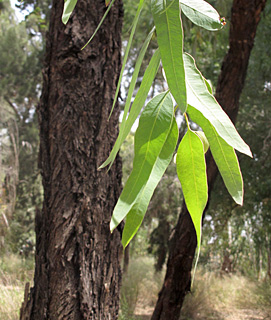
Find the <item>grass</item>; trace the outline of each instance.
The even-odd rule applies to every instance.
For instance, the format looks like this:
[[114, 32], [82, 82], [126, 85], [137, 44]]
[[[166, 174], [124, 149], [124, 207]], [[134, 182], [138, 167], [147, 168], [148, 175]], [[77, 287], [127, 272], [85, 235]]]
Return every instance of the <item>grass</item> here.
[[26, 282], [31, 282], [33, 274], [33, 260], [29, 259], [28, 260], [24, 260], [19, 257], [15, 255], [4, 255], [0, 260], [0, 320], [19, 320], [19, 311], [23, 300], [24, 292], [24, 287]]
[[[193, 288], [191, 293], [187, 295], [182, 311], [181, 320], [263, 320], [271, 319], [271, 282], [259, 282], [237, 274], [221, 277], [218, 273], [212, 272], [205, 272], [198, 268]], [[163, 274], [155, 274], [153, 266], [153, 259], [149, 257], [142, 257], [135, 259], [131, 259], [128, 273], [123, 278], [121, 297], [121, 308], [119, 320], [149, 320], [151, 316], [163, 278]], [[26, 282], [31, 281], [33, 274], [33, 260], [22, 260], [19, 256], [10, 255], [0, 258], [0, 320], [18, 320], [20, 307], [23, 300], [24, 288]]]
[[132, 320], [136, 319], [145, 320], [149, 315], [152, 310], [157, 298], [157, 294], [162, 283], [163, 278], [163, 274], [156, 274], [153, 267], [154, 261], [151, 257], [140, 257], [130, 262], [128, 273], [123, 276], [121, 295], [121, 307], [120, 320]]
[[[194, 286], [191, 293], [187, 295], [183, 306], [181, 320], [263, 320], [271, 319], [271, 282], [259, 282], [249, 278], [237, 274], [221, 277], [220, 273], [210, 272], [206, 272], [198, 268], [195, 279]], [[154, 274], [153, 261], [149, 256], [131, 261], [128, 274], [124, 276], [122, 289], [121, 302], [121, 320], [148, 320], [151, 316], [163, 278], [163, 274]]]
[[186, 320], [206, 320], [239, 320], [248, 319], [252, 320], [265, 319], [271, 319], [271, 283], [267, 283], [259, 282], [237, 274], [229, 275], [222, 277], [218, 274], [212, 273], [206, 273], [202, 275], [198, 275], [195, 286], [192, 290], [192, 293], [187, 296], [183, 307], [181, 319]]

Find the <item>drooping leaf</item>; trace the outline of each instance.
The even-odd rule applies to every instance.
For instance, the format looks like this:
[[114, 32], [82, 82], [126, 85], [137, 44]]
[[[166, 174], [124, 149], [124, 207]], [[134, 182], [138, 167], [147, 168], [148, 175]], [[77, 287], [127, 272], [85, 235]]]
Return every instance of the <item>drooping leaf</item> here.
[[143, 45], [140, 51], [136, 62], [131, 81], [130, 83], [128, 92], [127, 97], [125, 104], [123, 118], [122, 123], [122, 127], [125, 124], [128, 112], [129, 111], [132, 97], [135, 87], [138, 76], [142, 62], [146, 52], [147, 48], [155, 30], [155, 26], [150, 32], [147, 37], [143, 44]]
[[206, 153], [207, 152], [209, 148], [209, 144], [208, 140], [205, 135], [203, 131], [195, 131], [195, 132], [201, 140], [203, 144], [204, 149], [204, 153]]
[[231, 121], [228, 116], [221, 107], [216, 100], [213, 95], [211, 95], [206, 85], [204, 78], [196, 66], [193, 57], [188, 54], [184, 54], [184, 60], [186, 76], [187, 100], [188, 104], [192, 106], [202, 113], [203, 116], [210, 121], [210, 122], [214, 127], [217, 133], [231, 146], [235, 149], [247, 155], [252, 157], [252, 155], [249, 147], [243, 140], [240, 136], [235, 127]]
[[113, 4], [114, 4], [115, 0], [112, 0], [106, 11], [103, 16], [97, 27], [94, 32], [90, 38], [87, 42], [81, 49], [82, 50], [90, 43], [100, 28], [102, 24], [109, 12]]
[[122, 78], [124, 70], [126, 66], [127, 61], [129, 52], [131, 47], [132, 42], [136, 28], [140, 14], [145, 0], [140, 0], [135, 17], [132, 24], [132, 28], [125, 52], [123, 60], [122, 67], [119, 78], [112, 107], [109, 117], [110, 118], [117, 100], [120, 88]]
[[68, 21], [77, 3], [77, 0], [65, 0], [64, 5], [63, 13], [62, 16], [62, 20], [63, 24], [67, 24]]
[[113, 162], [123, 142], [126, 138], [130, 131], [141, 110], [144, 105], [146, 99], [151, 86], [158, 70], [160, 59], [159, 48], [154, 54], [145, 72], [139, 89], [132, 105], [131, 110], [126, 121], [126, 114], [124, 114], [122, 122], [120, 127], [120, 131], [118, 137], [112, 150], [109, 156], [105, 162], [100, 166], [100, 169], [104, 167]]
[[146, 202], [151, 195], [149, 195], [150, 189], [146, 190], [142, 194], [141, 192], [145, 187], [148, 182], [154, 166], [168, 137], [173, 119], [173, 102], [169, 93], [169, 91], [155, 96], [147, 105], [140, 118], [139, 125], [135, 134], [134, 153], [133, 169], [126, 183], [119, 199], [115, 207], [111, 221], [110, 226], [111, 231], [122, 221], [134, 206], [138, 203], [137, 210], [144, 212], [146, 207]]
[[187, 208], [190, 214], [196, 231], [198, 245], [198, 249], [200, 247], [201, 233], [201, 225], [202, 215], [208, 199], [208, 191], [205, 159], [203, 145], [200, 138], [192, 131], [189, 129], [181, 141], [177, 153], [176, 162], [177, 174], [181, 184], [184, 197]]
[[242, 176], [239, 165], [238, 159], [233, 148], [229, 145], [219, 136], [214, 128], [208, 120], [196, 109], [188, 105], [188, 113], [192, 121], [194, 121], [199, 125], [200, 125], [208, 139], [210, 146], [211, 152], [219, 170], [224, 182], [227, 189], [234, 200], [237, 204], [242, 205], [243, 203], [243, 181]]
[[106, 7], [107, 6], [108, 6], [111, 0], [105, 0]]
[[126, 247], [136, 233], [140, 226], [142, 222], [144, 217], [150, 200], [156, 187], [161, 179], [171, 160], [177, 143], [179, 130], [174, 116], [171, 126], [171, 129], [163, 147], [159, 155], [156, 160], [148, 180], [138, 196], [137, 200], [132, 208], [129, 212], [126, 219], [125, 225], [122, 236], [122, 241], [123, 247]]
[[182, 11], [187, 17], [189, 19], [195, 24], [208, 30], [213, 31], [221, 29], [223, 26], [219, 15], [217, 11], [207, 2], [203, 0], [180, 0], [181, 7]]
[[183, 33], [182, 24], [180, 16], [180, 11], [179, 0], [151, 0], [152, 13], [156, 29], [158, 45], [160, 50], [162, 62], [168, 85], [173, 96], [182, 112], [185, 112], [186, 108], [186, 95], [185, 76], [183, 60]]

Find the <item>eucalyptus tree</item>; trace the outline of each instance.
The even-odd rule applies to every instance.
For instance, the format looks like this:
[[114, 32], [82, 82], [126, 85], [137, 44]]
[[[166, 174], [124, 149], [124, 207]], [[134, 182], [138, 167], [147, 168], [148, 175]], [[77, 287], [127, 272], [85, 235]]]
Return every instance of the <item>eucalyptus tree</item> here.
[[[175, 117], [177, 106], [185, 116], [187, 127], [187, 132], [179, 144], [176, 159], [177, 174], [181, 183], [186, 205], [193, 222], [192, 233], [196, 232], [199, 253], [201, 234], [201, 218], [208, 199], [208, 192], [205, 157], [209, 144], [217, 165], [229, 192], [238, 205], [243, 203], [243, 183], [237, 158], [234, 149], [251, 156], [250, 149], [241, 138], [230, 120], [212, 95], [211, 87], [199, 71], [192, 56], [183, 52], [183, 37], [182, 22], [180, 16], [180, 9], [195, 23], [209, 30], [216, 30], [221, 29], [225, 22], [209, 4], [203, 1], [187, 2], [181, 0], [181, 8], [178, 0], [168, 1], [152, 0], [151, 9], [155, 27], [151, 30], [142, 47], [135, 66], [124, 109], [124, 114], [118, 138], [108, 158], [100, 167], [101, 169], [113, 163], [119, 149], [129, 132], [135, 120], [140, 113], [158, 69], [161, 59], [169, 90], [155, 96], [145, 107], [140, 117], [138, 128], [135, 135], [135, 153], [132, 172], [114, 209], [110, 225], [111, 230], [115, 229], [125, 217], [126, 221], [122, 236], [122, 242], [124, 247], [130, 242], [141, 224], [153, 192], [171, 160], [178, 141], [178, 130]], [[141, 84], [130, 109], [131, 100], [142, 61], [154, 32], [156, 32], [158, 47], [154, 53], [144, 74]], [[144, 1], [140, 1], [138, 6], [124, 58], [126, 64], [129, 51], [138, 20]], [[70, 14], [77, 2], [73, 0], [65, 3], [63, 19], [66, 23]], [[167, 318], [178, 317], [178, 308], [171, 309], [168, 305], [163, 313]], [[188, 116], [202, 127], [205, 133], [192, 130], [189, 123]], [[120, 85], [119, 81], [112, 109], [117, 99]], [[174, 287], [165, 296], [175, 296]], [[115, 1], [108, 1], [108, 12]], [[177, 104], [175, 110], [172, 96]], [[162, 302], [158, 301], [158, 310]], [[181, 306], [181, 298], [177, 306]], [[94, 38], [91, 37], [88, 43]], [[121, 72], [122, 77], [124, 67]]]
[[[224, 59], [216, 88], [216, 98], [234, 123], [238, 113], [240, 96], [244, 85], [250, 54], [253, 47], [257, 27], [260, 20], [260, 15], [265, 6], [266, 0], [252, 1], [239, 1], [233, 1], [231, 20], [229, 42], [229, 49]], [[170, 242], [169, 251], [169, 257], [167, 263], [167, 271], [165, 279], [151, 320], [162, 319], [178, 319], [184, 298], [187, 292], [191, 291], [191, 271], [197, 240], [195, 236], [191, 219], [188, 212], [189, 208], [184, 204], [176, 226]], [[212, 156], [207, 154], [207, 174], [210, 195], [217, 173], [217, 156], [211, 146]], [[224, 170], [231, 162], [226, 160], [222, 169]], [[229, 192], [230, 190], [222, 173], [221, 175]], [[200, 123], [205, 132], [205, 122]], [[221, 169], [218, 164], [218, 168], [221, 173]], [[238, 184], [232, 183], [236, 186]]]
[[[218, 239], [211, 246], [210, 250], [215, 253], [220, 253], [223, 249], [227, 248], [230, 252], [232, 256], [234, 267], [242, 272], [256, 275], [262, 277], [268, 273], [268, 257], [270, 249], [270, 241], [268, 236], [270, 232], [270, 164], [270, 117], [269, 105], [271, 92], [268, 86], [270, 79], [270, 65], [269, 61], [270, 43], [267, 36], [270, 28], [271, 5], [269, 1], [266, 5], [265, 10], [258, 27], [254, 47], [251, 54], [245, 86], [240, 101], [240, 110], [238, 116], [237, 126], [243, 137], [245, 137], [251, 147], [254, 157], [252, 161], [248, 161], [245, 157], [241, 159], [240, 163], [244, 174], [244, 183], [246, 191], [244, 204], [243, 207], [234, 207], [230, 201], [225, 196], [221, 181], [217, 181], [210, 204], [208, 214], [212, 215], [212, 220], [205, 224], [213, 223], [214, 229], [210, 233], [210, 237]], [[232, 230], [232, 239], [231, 244], [229, 247], [227, 225], [230, 225]], [[224, 233], [225, 237], [218, 237], [218, 229]], [[224, 199], [223, 206], [219, 205], [220, 199]]]
[[110, 171], [97, 169], [112, 147], [117, 135], [119, 114], [117, 107], [111, 118], [111, 123], [107, 121], [114, 98], [121, 61], [121, 29], [123, 12], [121, 1], [117, 1], [92, 43], [83, 52], [81, 49], [98, 24], [106, 9], [104, 1], [80, 0], [70, 21], [65, 26], [61, 20], [64, 1], [54, 0], [52, 3], [43, 77], [42, 95], [37, 109], [40, 126], [40, 148], [39, 165], [42, 175], [44, 191], [44, 199], [42, 212], [36, 212], [36, 253], [34, 285], [30, 291], [26, 290], [25, 300], [21, 309], [20, 319], [116, 319], [118, 315], [120, 276], [121, 244], [120, 239], [121, 227], [111, 234], [109, 227], [111, 213], [120, 193], [121, 183], [121, 162], [119, 156]]
[[[118, 30], [120, 14], [119, 1], [106, 0], [105, 4], [108, 8], [100, 21], [101, 14], [106, 10], [101, 4], [84, 1], [66, 0], [62, 19], [66, 26], [62, 25], [60, 20], [62, 3], [53, 2], [46, 62], [43, 93], [39, 109], [41, 128], [41, 161], [45, 198], [42, 217], [37, 216], [37, 230], [38, 240], [36, 260], [35, 285], [22, 309], [21, 318], [26, 319], [33, 317], [56, 319], [71, 316], [75, 319], [117, 317], [118, 265], [120, 229], [122, 220], [126, 219], [122, 237], [123, 247], [127, 246], [141, 225], [153, 192], [172, 159], [178, 140], [178, 129], [175, 116], [176, 108], [180, 109], [186, 120], [187, 132], [179, 144], [176, 159], [177, 174], [181, 183], [187, 210], [190, 214], [185, 235], [185, 246], [181, 247], [180, 260], [186, 251], [189, 255], [182, 277], [178, 277], [178, 270], [183, 261], [175, 262], [168, 270], [164, 287], [161, 291], [153, 319], [177, 319], [185, 292], [189, 286], [191, 266], [196, 246], [200, 249], [202, 215], [208, 199], [207, 181], [211, 182], [215, 175], [214, 167], [208, 167], [208, 178], [206, 172], [205, 154], [209, 146], [229, 193], [237, 204], [243, 204], [243, 182], [235, 149], [249, 156], [252, 152], [239, 135], [230, 119], [213, 96], [211, 87], [198, 69], [192, 56], [183, 52], [183, 33], [180, 9], [193, 22], [209, 30], [219, 30], [226, 22], [206, 1], [151, 0], [151, 9], [154, 26], [146, 38], [136, 62], [124, 109], [124, 114], [118, 137], [108, 158], [106, 154], [112, 146], [116, 131], [109, 131], [117, 126], [117, 113], [112, 111], [116, 107], [121, 80], [117, 82], [118, 64], [112, 69], [112, 64], [119, 62], [120, 54], [116, 54], [108, 67], [97, 73], [97, 61], [104, 65], [116, 48], [120, 48], [119, 39], [110, 32]], [[118, 152], [140, 112], [139, 125], [135, 135], [135, 141], [133, 169], [115, 206], [110, 224], [113, 240], [109, 235], [109, 212], [105, 219], [95, 211], [105, 206], [109, 210], [114, 206], [119, 191], [112, 192], [114, 183], [118, 181]], [[143, 58], [154, 33], [156, 33], [158, 47], [151, 57], [132, 105], [132, 97]], [[162, 60], [164, 77], [169, 89], [157, 95], [149, 101], [141, 113], [153, 81], [160, 65]], [[125, 66], [144, 0], [139, 1], [123, 61]], [[243, 84], [247, 60], [238, 62], [243, 72], [240, 83], [234, 85], [240, 90]], [[231, 116], [235, 121], [237, 100], [235, 96], [229, 96], [232, 110]], [[100, 179], [106, 176], [112, 176], [109, 190], [104, 188]], [[190, 125], [189, 117], [205, 131], [194, 131]], [[232, 62], [230, 54], [224, 64], [227, 73]], [[224, 91], [218, 86], [219, 98], [223, 103]], [[94, 189], [95, 182], [90, 186], [88, 182], [89, 178], [99, 182]], [[85, 44], [89, 30], [94, 31], [89, 41]], [[250, 29], [254, 37], [253, 29], [258, 22], [256, 18]], [[91, 111], [85, 107], [93, 103], [96, 108]], [[110, 267], [103, 273], [105, 260]], [[104, 121], [107, 117], [111, 118], [107, 128]], [[250, 52], [251, 46], [250, 40], [246, 52]], [[110, 91], [103, 90], [105, 82]], [[108, 174], [104, 169], [108, 165], [110, 169]], [[96, 235], [101, 229], [103, 237]], [[99, 161], [101, 172], [96, 170]], [[121, 79], [125, 67], [120, 70]], [[98, 247], [103, 242], [106, 246]], [[112, 95], [115, 90], [114, 102]]]

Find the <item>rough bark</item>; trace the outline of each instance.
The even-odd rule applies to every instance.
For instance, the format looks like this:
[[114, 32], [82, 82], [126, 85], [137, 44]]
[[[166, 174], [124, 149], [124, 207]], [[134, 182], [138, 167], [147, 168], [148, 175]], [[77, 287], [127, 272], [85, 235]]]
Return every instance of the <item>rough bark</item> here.
[[38, 110], [40, 125], [40, 156], [39, 163], [43, 179], [44, 193], [43, 211], [36, 216], [36, 260], [34, 286], [27, 294], [21, 310], [20, 320], [49, 320], [71, 319], [76, 320], [117, 319], [119, 304], [119, 291], [121, 275], [120, 265], [122, 252], [119, 229], [110, 234], [109, 224], [113, 208], [121, 191], [121, 161], [118, 157], [110, 171], [97, 169], [109, 154], [117, 135], [119, 111], [117, 106], [109, 122], [107, 121], [112, 105], [121, 63], [121, 41], [120, 37], [123, 14], [121, 0], [116, 1], [102, 27], [90, 45], [81, 51], [82, 47], [94, 31], [106, 9], [104, 0], [79, 0], [74, 13], [66, 26], [62, 25], [61, 18], [64, 0], [53, 0], [43, 76], [43, 90]]
[[[231, 17], [229, 50], [224, 59], [218, 81], [216, 93], [216, 97], [220, 104], [234, 123], [235, 123], [239, 107], [239, 99], [244, 85], [250, 54], [253, 47], [257, 26], [259, 22], [261, 13], [265, 6], [266, 0], [234, 0], [233, 3]], [[179, 319], [182, 305], [186, 294], [190, 289], [192, 264], [195, 253], [196, 245], [196, 236], [193, 225], [185, 204], [183, 205], [179, 218], [170, 240], [169, 253], [167, 264], [167, 269], [162, 289], [161, 289], [156, 306], [151, 319], [154, 320], [175, 320]], [[212, 157], [209, 153], [206, 160], [209, 191], [210, 193], [217, 174], [217, 168]]]

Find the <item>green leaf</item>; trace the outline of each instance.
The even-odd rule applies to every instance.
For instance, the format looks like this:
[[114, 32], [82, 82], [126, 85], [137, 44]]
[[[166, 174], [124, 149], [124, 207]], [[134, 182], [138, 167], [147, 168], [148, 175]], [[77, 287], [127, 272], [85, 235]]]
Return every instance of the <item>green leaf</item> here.
[[186, 95], [185, 76], [183, 60], [183, 34], [182, 23], [180, 17], [180, 13], [179, 0], [151, 0], [152, 12], [153, 17], [157, 33], [157, 40], [161, 55], [162, 62], [168, 85], [173, 96], [182, 112], [185, 112], [186, 108]]
[[195, 24], [208, 30], [213, 31], [221, 29], [224, 26], [222, 25], [220, 17], [218, 13], [208, 2], [201, 0], [180, 0], [181, 7], [182, 11], [187, 17], [189, 19]]
[[176, 121], [174, 116], [171, 126], [171, 129], [166, 141], [154, 165], [148, 180], [144, 187], [141, 191], [137, 198], [137, 201], [129, 212], [126, 219], [125, 226], [123, 231], [122, 240], [123, 247], [126, 247], [136, 233], [140, 226], [142, 222], [144, 217], [150, 200], [156, 187], [161, 179], [171, 160], [177, 143], [179, 131]]
[[125, 69], [128, 57], [128, 56], [131, 46], [135, 31], [138, 21], [143, 5], [145, 0], [140, 0], [134, 20], [133, 20], [131, 33], [129, 38], [125, 52], [121, 70], [119, 78], [115, 95], [111, 111], [109, 117], [110, 118], [115, 106], [116, 102], [117, 101], [121, 83], [122, 78], [124, 70]]
[[138, 210], [145, 213], [148, 203], [148, 199], [151, 197], [149, 188], [142, 193], [151, 175], [153, 169], [164, 145], [170, 131], [174, 113], [173, 108], [173, 102], [169, 93], [168, 92], [157, 95], [150, 101], [144, 110], [140, 118], [139, 125], [135, 134], [134, 155], [133, 169], [126, 183], [119, 199], [115, 207], [110, 225], [111, 232], [120, 223], [133, 208], [136, 205]]
[[243, 203], [243, 181], [242, 176], [239, 165], [238, 159], [233, 148], [229, 145], [219, 136], [214, 128], [208, 120], [204, 118], [202, 114], [198, 110], [188, 105], [188, 112], [190, 117], [192, 121], [196, 122], [203, 129], [208, 140], [210, 145], [211, 152], [219, 170], [224, 182], [227, 189], [234, 200], [237, 204], [242, 205]]
[[231, 121], [228, 116], [221, 107], [216, 100], [213, 95], [211, 95], [206, 85], [204, 78], [196, 66], [193, 57], [188, 54], [184, 54], [184, 60], [186, 76], [187, 100], [188, 104], [192, 106], [202, 113], [203, 116], [210, 121], [210, 122], [214, 127], [217, 133], [231, 146], [242, 153], [252, 157], [252, 155], [249, 147], [243, 140], [238, 133], [235, 127]]
[[93, 34], [87, 42], [81, 49], [82, 50], [90, 43], [100, 28], [102, 24], [110, 10], [115, 1], [116, 0], [112, 0], [106, 11], [98, 25]]
[[143, 107], [148, 95], [148, 93], [159, 68], [160, 58], [160, 53], [158, 48], [154, 54], [145, 72], [139, 89], [132, 105], [131, 110], [126, 121], [126, 117], [127, 113], [124, 112], [123, 120], [122, 121], [119, 134], [114, 146], [109, 156], [105, 162], [100, 166], [100, 169], [106, 166], [111, 163], [111, 166], [123, 142], [126, 138], [130, 131], [142, 108]]
[[203, 131], [195, 131], [195, 132], [201, 140], [203, 144], [204, 149], [204, 153], [206, 153], [208, 151], [209, 147], [209, 143]]
[[145, 55], [147, 48], [155, 30], [155, 26], [150, 32], [147, 37], [141, 49], [136, 62], [132, 77], [129, 88], [125, 105], [124, 110], [122, 125], [124, 125], [127, 117], [128, 111], [129, 111], [132, 97], [135, 87], [137, 79], [143, 59]]
[[200, 138], [192, 131], [189, 128], [178, 148], [176, 160], [177, 175], [181, 183], [183, 193], [186, 205], [192, 219], [197, 235], [198, 249], [200, 247], [201, 231], [201, 225], [202, 215], [208, 199], [208, 191], [205, 159], [203, 145]]
[[62, 16], [62, 20], [63, 24], [67, 24], [68, 21], [77, 3], [77, 0], [65, 0], [64, 5], [63, 13]]

